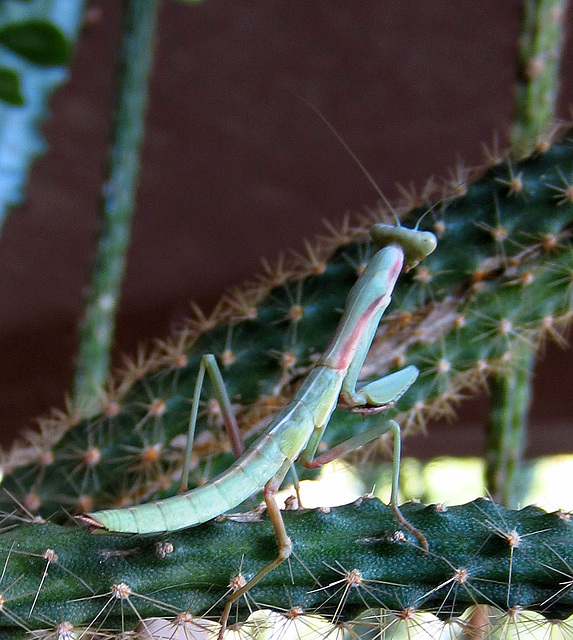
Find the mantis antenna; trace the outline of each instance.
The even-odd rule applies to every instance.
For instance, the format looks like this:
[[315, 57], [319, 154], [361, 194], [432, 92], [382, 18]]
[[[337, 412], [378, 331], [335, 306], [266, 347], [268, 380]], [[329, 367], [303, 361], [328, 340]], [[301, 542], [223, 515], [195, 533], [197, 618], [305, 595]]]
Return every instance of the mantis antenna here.
[[339, 133], [323, 114], [311, 103], [304, 98], [300, 98], [321, 120], [333, 134], [361, 170], [391, 213], [394, 218], [397, 227], [401, 226], [400, 221], [395, 210], [374, 179], [371, 174]]
[[419, 226], [422, 220], [431, 212], [433, 212], [434, 208], [435, 208], [435, 204], [433, 204], [423, 213], [417, 221], [413, 229], [414, 231], [418, 231], [419, 230]]

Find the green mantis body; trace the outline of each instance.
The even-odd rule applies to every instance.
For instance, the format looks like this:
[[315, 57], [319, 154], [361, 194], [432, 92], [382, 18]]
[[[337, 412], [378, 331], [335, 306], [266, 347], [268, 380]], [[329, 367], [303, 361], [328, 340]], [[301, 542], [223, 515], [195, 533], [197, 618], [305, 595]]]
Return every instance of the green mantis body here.
[[[275, 418], [264, 433], [229, 469], [207, 484], [171, 498], [128, 508], [107, 510], [83, 515], [78, 518], [92, 527], [112, 532], [147, 534], [179, 530], [210, 520], [234, 508], [264, 487], [265, 500], [279, 544], [279, 556], [230, 597], [222, 619], [225, 626], [231, 604], [276, 566], [290, 556], [291, 546], [274, 496], [290, 467], [297, 460], [310, 467], [316, 467], [335, 457], [331, 452], [314, 459], [322, 434], [336, 406], [361, 413], [376, 413], [384, 410], [402, 395], [416, 379], [419, 370], [411, 366], [373, 382], [357, 383], [359, 373], [381, 318], [389, 303], [396, 282], [403, 267], [410, 268], [435, 249], [436, 239], [433, 233], [378, 223], [370, 230], [374, 241], [383, 247], [373, 255], [364, 271], [350, 292], [343, 315], [331, 343], [290, 402]], [[349, 441], [349, 445], [336, 447], [336, 454], [368, 442], [387, 430], [394, 430], [394, 476], [391, 501], [399, 522], [404, 525], [426, 546], [424, 535], [404, 520], [396, 504], [400, 449], [399, 427], [394, 421], [386, 420], [377, 427]]]

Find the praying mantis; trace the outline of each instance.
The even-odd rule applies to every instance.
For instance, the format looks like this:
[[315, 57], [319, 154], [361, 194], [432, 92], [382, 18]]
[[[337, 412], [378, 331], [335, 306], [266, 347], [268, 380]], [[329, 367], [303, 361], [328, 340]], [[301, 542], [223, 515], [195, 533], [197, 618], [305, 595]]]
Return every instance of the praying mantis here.
[[[259, 439], [224, 472], [204, 486], [187, 491], [188, 471], [202, 382], [206, 371], [210, 376], [230, 433], [239, 433], [214, 355], [203, 355], [195, 388], [190, 420], [186, 457], [181, 482], [184, 493], [151, 503], [84, 514], [77, 517], [93, 530], [123, 533], [146, 534], [176, 531], [208, 521], [234, 508], [264, 487], [264, 499], [278, 543], [278, 555], [247, 582], [229, 596], [220, 621], [222, 638], [233, 603], [291, 555], [292, 547], [275, 495], [290, 467], [297, 461], [309, 468], [317, 468], [347, 452], [374, 440], [385, 432], [392, 432], [394, 438], [393, 471], [390, 503], [399, 524], [416, 536], [425, 552], [429, 550], [425, 536], [402, 516], [397, 502], [400, 462], [400, 427], [395, 421], [387, 419], [317, 457], [316, 451], [331, 415], [336, 407], [363, 414], [380, 413], [396, 402], [415, 381], [420, 372], [412, 365], [374, 381], [359, 383], [358, 377], [382, 316], [390, 302], [394, 287], [401, 272], [415, 266], [437, 247], [437, 238], [432, 232], [402, 227], [397, 220], [397, 226], [378, 222], [369, 229], [373, 242], [382, 248], [373, 255], [349, 294], [343, 314], [330, 344], [290, 401], [272, 421]], [[237, 455], [241, 452], [241, 444], [236, 437], [234, 448]]]

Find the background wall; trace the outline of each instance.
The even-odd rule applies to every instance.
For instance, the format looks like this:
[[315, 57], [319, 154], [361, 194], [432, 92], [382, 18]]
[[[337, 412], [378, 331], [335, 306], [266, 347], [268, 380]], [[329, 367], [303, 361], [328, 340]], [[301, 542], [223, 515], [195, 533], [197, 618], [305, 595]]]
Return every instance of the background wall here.
[[[377, 195], [343, 148], [300, 98], [310, 101], [335, 126], [391, 199], [399, 195], [395, 182], [421, 187], [430, 176], [447, 177], [459, 162], [475, 165], [482, 161], [482, 143], [491, 144], [495, 134], [503, 147], [511, 114], [522, 2], [493, 0], [425, 3], [412, 1], [366, 0], [359, 2], [251, 0], [207, 0], [199, 6], [165, 0], [162, 12], [139, 199], [118, 326], [116, 353], [129, 352], [179, 326], [191, 299], [210, 310], [225, 289], [257, 274], [261, 255], [273, 259], [281, 249], [303, 249], [302, 239], [323, 232], [322, 219], [338, 224], [347, 212], [358, 212], [377, 201]], [[0, 359], [4, 370], [0, 382], [1, 439], [4, 443], [37, 415], [63, 403], [64, 392], [71, 387], [76, 323], [82, 307], [82, 288], [87, 281], [98, 221], [98, 202], [105, 171], [115, 52], [119, 41], [119, 3], [115, 0], [91, 1], [68, 84], [52, 100], [52, 119], [45, 125], [50, 151], [35, 164], [25, 204], [11, 214], [0, 242]], [[572, 355], [551, 346], [538, 374], [531, 450], [537, 454], [562, 450], [570, 435]], [[483, 402], [467, 404], [460, 424], [432, 431], [432, 438], [406, 444], [406, 453], [479, 453]], [[573, 58], [570, 37], [559, 112], [565, 117], [573, 98]]]

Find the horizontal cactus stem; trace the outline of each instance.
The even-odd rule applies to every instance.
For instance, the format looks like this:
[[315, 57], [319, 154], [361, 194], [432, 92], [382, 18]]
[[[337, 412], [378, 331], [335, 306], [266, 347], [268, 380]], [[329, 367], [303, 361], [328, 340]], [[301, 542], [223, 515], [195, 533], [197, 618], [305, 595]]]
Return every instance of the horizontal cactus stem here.
[[[284, 518], [296, 552], [290, 566], [271, 572], [250, 594], [254, 601], [281, 609], [288, 602], [307, 611], [318, 611], [327, 617], [337, 611], [338, 621], [350, 620], [371, 606], [390, 610], [438, 610], [450, 617], [477, 603], [489, 604], [500, 608], [519, 607], [541, 612], [546, 618], [561, 619], [573, 614], [573, 591], [562, 587], [573, 566], [573, 526], [567, 513], [547, 513], [533, 506], [511, 511], [484, 499], [450, 508], [409, 503], [402, 506], [405, 517], [427, 535], [431, 553], [425, 554], [409, 531], [398, 528], [392, 509], [375, 499], [362, 499], [353, 504], [328, 510], [285, 511]], [[47, 524], [26, 525], [0, 533], [0, 561], [4, 569], [1, 586], [5, 587], [5, 610], [0, 612], [1, 636], [22, 633], [19, 622], [31, 628], [46, 628], [48, 620], [68, 621], [76, 629], [99, 627], [105, 614], [105, 628], [134, 628], [142, 618], [187, 612], [193, 615], [219, 615], [229, 583], [240, 573], [248, 578], [277, 553], [269, 517], [259, 514], [239, 522], [229, 518], [164, 536], [90, 536], [84, 529]], [[348, 590], [341, 605], [340, 584], [359, 574], [362, 587]], [[246, 617], [250, 607], [239, 607]]]

